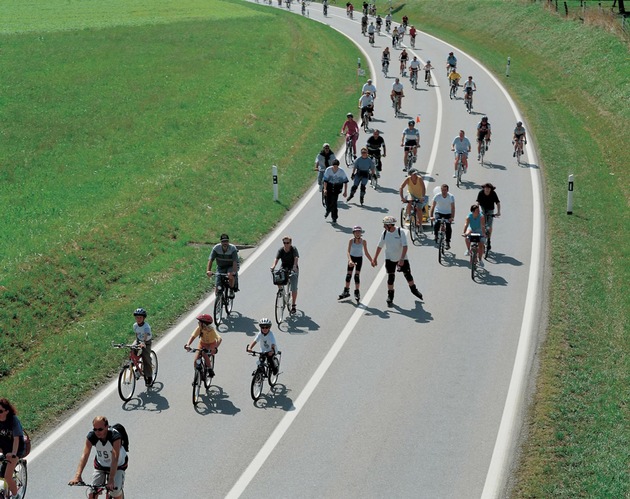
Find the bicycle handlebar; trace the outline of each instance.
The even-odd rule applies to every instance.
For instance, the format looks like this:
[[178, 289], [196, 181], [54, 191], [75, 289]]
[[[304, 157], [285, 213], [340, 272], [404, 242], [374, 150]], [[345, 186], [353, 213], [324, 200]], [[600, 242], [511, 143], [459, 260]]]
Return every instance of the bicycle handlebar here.
[[141, 348], [139, 344], [132, 344], [116, 343], [112, 342], [112, 347], [117, 348]]
[[[184, 347], [187, 352], [191, 353], [196, 352], [200, 352], [211, 353], [211, 350], [202, 348], [201, 349], [197, 348], [188, 348]], [[218, 351], [218, 347], [216, 350]]]

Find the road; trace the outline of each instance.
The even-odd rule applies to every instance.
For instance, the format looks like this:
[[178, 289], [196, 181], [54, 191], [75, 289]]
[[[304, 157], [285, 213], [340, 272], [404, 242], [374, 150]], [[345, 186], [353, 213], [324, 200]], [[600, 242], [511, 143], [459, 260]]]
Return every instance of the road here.
[[[36, 447], [29, 458], [29, 499], [83, 497], [83, 492], [64, 485], [73, 476], [92, 417], [101, 414], [124, 424], [130, 434], [131, 460], [125, 487], [127, 498], [208, 497], [381, 497], [472, 498], [503, 485], [505, 464], [513, 443], [514, 419], [522, 406], [522, 387], [533, 356], [533, 340], [539, 315], [542, 224], [539, 175], [531, 139], [522, 166], [512, 158], [511, 133], [517, 118], [515, 106], [490, 74], [459, 49], [420, 32], [413, 54], [434, 64], [433, 86], [411, 90], [405, 78], [404, 118], [395, 119], [387, 96], [397, 67], [393, 61], [388, 79], [379, 71], [373, 72], [378, 90], [375, 122], [389, 146], [379, 190], [368, 189], [365, 206], [342, 203], [337, 227], [325, 220], [316, 187], [245, 261], [233, 314], [221, 330], [224, 341], [217, 359], [215, 384], [197, 408], [191, 405], [192, 356], [181, 348], [195, 326], [194, 315], [211, 307], [210, 297], [155, 345], [161, 363], [156, 388], [147, 394], [142, 388], [130, 402], [122, 405], [112, 383]], [[409, 249], [412, 272], [425, 301], [413, 298], [400, 274], [397, 278], [395, 305], [387, 308], [385, 275], [382, 265], [362, 271], [362, 303], [336, 302], [345, 278], [345, 251], [353, 224], [362, 224], [372, 254], [383, 231], [382, 216], [401, 212], [398, 188], [403, 179], [400, 137], [408, 119], [417, 119], [422, 138], [417, 166], [429, 182], [429, 191], [444, 182], [450, 185], [457, 207], [452, 249], [441, 266], [431, 236]], [[268, 270], [286, 232], [300, 251], [300, 285], [297, 316], [274, 330], [283, 354], [280, 379], [275, 389], [253, 405], [248, 389], [255, 360], [245, 354], [245, 346], [253, 338], [259, 317], [273, 317], [274, 292]], [[495, 222], [494, 251], [479, 282], [471, 281], [463, 239], [458, 234], [483, 182], [492, 181], [502, 202], [502, 217]], [[472, 158], [463, 186], [454, 186], [450, 145], [461, 127], [471, 139], [481, 114], [489, 114], [494, 134], [484, 167]], [[330, 8], [330, 16], [324, 20], [319, 3], [309, 6], [309, 16], [351, 36], [366, 53], [372, 70], [380, 68], [380, 52], [391, 40], [382, 34], [371, 48], [355, 20], [351, 22], [339, 8]], [[443, 62], [451, 49], [456, 53], [461, 75], [473, 75], [477, 85], [473, 115], [466, 114], [462, 100], [450, 101]], [[340, 125], [347, 110], [340, 110]], [[90, 477], [90, 463], [83, 478]]]

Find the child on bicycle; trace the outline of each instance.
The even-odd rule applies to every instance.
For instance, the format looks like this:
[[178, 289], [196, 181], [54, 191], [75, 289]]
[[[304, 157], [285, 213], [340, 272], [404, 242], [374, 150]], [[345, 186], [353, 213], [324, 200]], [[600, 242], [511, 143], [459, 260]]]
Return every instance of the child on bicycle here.
[[141, 349], [141, 355], [143, 366], [143, 374], [146, 386], [151, 387], [153, 380], [152, 363], [151, 359], [152, 337], [152, 333], [150, 325], [146, 321], [147, 313], [145, 309], [141, 308], [137, 308], [133, 314], [136, 322], [133, 325], [133, 330], [136, 337], [133, 344], [134, 345]]
[[261, 351], [265, 356], [261, 357], [261, 361], [267, 360], [271, 368], [273, 374], [278, 374], [278, 362], [276, 356], [278, 352], [278, 349], [275, 337], [271, 331], [271, 320], [267, 318], [263, 318], [259, 320], [260, 331], [256, 336], [252, 342], [246, 348], [247, 352], [251, 353], [256, 343], [260, 342]]
[[202, 314], [196, 317], [198, 321], [198, 325], [183, 348], [187, 351], [191, 350], [190, 345], [196, 337], [200, 337], [198, 348], [203, 351], [197, 351], [194, 361], [194, 367], [202, 354], [206, 364], [206, 374], [211, 377], [216, 376], [211, 367], [210, 360], [206, 351], [207, 349], [211, 354], [216, 355], [218, 351], [218, 348], [222, 341], [222, 338], [212, 326], [213, 320], [212, 316], [208, 314]]

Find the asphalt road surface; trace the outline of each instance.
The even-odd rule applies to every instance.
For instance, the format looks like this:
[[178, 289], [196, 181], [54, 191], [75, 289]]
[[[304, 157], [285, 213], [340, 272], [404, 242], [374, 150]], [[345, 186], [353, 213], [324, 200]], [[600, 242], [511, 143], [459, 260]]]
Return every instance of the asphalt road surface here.
[[[210, 297], [155, 345], [160, 361], [158, 381], [149, 393], [140, 382], [132, 401], [122, 404], [112, 383], [36, 447], [29, 458], [29, 499], [84, 497], [84, 489], [68, 488], [94, 415], [106, 415], [111, 423], [122, 422], [130, 433], [130, 462], [125, 485], [126, 498], [210, 497], [363, 498], [368, 497], [479, 498], [488, 482], [500, 490], [513, 439], [513, 420], [503, 414], [518, 414], [522, 391], [508, 392], [511, 383], [518, 388], [529, 368], [539, 308], [542, 228], [538, 169], [531, 142], [520, 166], [512, 157], [511, 134], [518, 117], [515, 106], [489, 73], [459, 49], [420, 32], [411, 54], [434, 65], [433, 84], [413, 90], [405, 77], [404, 117], [395, 118], [388, 96], [397, 68], [398, 49], [394, 50], [388, 79], [380, 72], [380, 53], [392, 40], [381, 33], [372, 48], [361, 34], [357, 14], [352, 22], [341, 9], [331, 7], [325, 20], [319, 3], [309, 5], [309, 16], [349, 35], [365, 52], [362, 68], [371, 68], [378, 89], [374, 124], [386, 140], [388, 152], [378, 190], [369, 188], [362, 208], [356, 199], [341, 205], [338, 225], [326, 221], [316, 186], [273, 233], [245, 259], [233, 314], [220, 329], [224, 340], [217, 358], [215, 383], [196, 408], [191, 404], [192, 356], [181, 348], [195, 326], [194, 315], [212, 310]], [[336, 300], [344, 285], [347, 246], [353, 224], [361, 224], [372, 255], [383, 231], [382, 218], [388, 214], [398, 217], [402, 205], [397, 191], [403, 179], [401, 135], [409, 119], [417, 119], [422, 141], [417, 164], [432, 190], [446, 182], [457, 201], [452, 246], [441, 266], [430, 234], [408, 249], [412, 272], [425, 301], [418, 301], [410, 292], [401, 274], [397, 274], [395, 304], [388, 308], [382, 253], [378, 267], [363, 266], [361, 304]], [[255, 360], [244, 351], [257, 330], [257, 320], [265, 315], [273, 319], [275, 291], [268, 271], [284, 234], [290, 234], [301, 256], [297, 315], [273, 330], [283, 353], [279, 384], [254, 404], [248, 392]], [[496, 185], [502, 204], [502, 217], [496, 220], [492, 254], [477, 282], [471, 280], [461, 228], [482, 184], [489, 181]], [[483, 114], [489, 115], [494, 138], [482, 167], [471, 154], [469, 171], [460, 189], [454, 186], [451, 142], [461, 128], [474, 143], [476, 125]], [[451, 49], [456, 53], [461, 76], [473, 75], [477, 85], [473, 114], [467, 114], [462, 99], [449, 100], [444, 60]], [[492, 457], [502, 450], [498, 475], [488, 475]], [[315, 152], [304, 160], [304, 168], [312, 168]], [[507, 445], [496, 444], [499, 434], [508, 435]], [[364, 75], [357, 80], [357, 98], [366, 79]], [[349, 110], [339, 109], [339, 128]], [[83, 476], [91, 476], [91, 459]], [[226, 227], [234, 242], [240, 238]], [[207, 262], [199, 261], [201, 275]], [[361, 132], [360, 145], [368, 137]]]

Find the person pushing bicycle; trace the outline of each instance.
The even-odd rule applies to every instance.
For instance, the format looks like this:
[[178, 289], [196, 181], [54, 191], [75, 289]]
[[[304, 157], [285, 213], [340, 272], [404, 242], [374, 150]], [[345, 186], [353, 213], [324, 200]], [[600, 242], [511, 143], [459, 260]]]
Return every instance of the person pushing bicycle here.
[[202, 314], [196, 317], [198, 324], [196, 328], [183, 348], [187, 351], [191, 350], [190, 346], [195, 338], [199, 337], [199, 342], [198, 349], [203, 350], [197, 352], [194, 361], [194, 367], [202, 354], [206, 364], [206, 374], [211, 377], [216, 376], [212, 369], [207, 350], [213, 355], [217, 355], [218, 348], [222, 341], [221, 337], [212, 325], [213, 319], [211, 315], [207, 314]]
[[273, 374], [278, 374], [278, 362], [276, 358], [278, 351], [277, 343], [274, 335], [271, 331], [271, 327], [272, 323], [270, 319], [266, 318], [259, 319], [260, 332], [256, 336], [252, 342], [245, 348], [248, 353], [252, 353], [255, 345], [260, 341], [261, 352], [266, 355], [259, 360], [262, 362], [267, 361], [271, 368]]
[[136, 337], [134, 341], [133, 345], [141, 349], [141, 354], [143, 366], [143, 374], [146, 386], [149, 387], [153, 384], [153, 368], [151, 359], [152, 337], [152, 333], [150, 325], [146, 321], [147, 313], [144, 308], [137, 308], [133, 314], [136, 322], [133, 325], [133, 330]]

